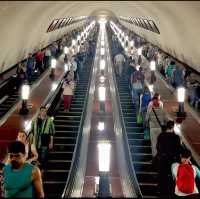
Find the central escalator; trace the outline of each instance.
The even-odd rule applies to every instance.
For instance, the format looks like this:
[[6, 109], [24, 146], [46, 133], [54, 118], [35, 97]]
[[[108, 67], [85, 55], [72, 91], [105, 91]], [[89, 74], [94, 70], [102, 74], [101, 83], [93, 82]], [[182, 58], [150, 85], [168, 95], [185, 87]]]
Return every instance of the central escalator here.
[[128, 87], [128, 80], [122, 77], [123, 78], [117, 78], [117, 84], [121, 107], [123, 115], [124, 124], [125, 124], [126, 133], [132, 158], [132, 163], [134, 167], [139, 185], [141, 192], [143, 197], [148, 198], [152, 198], [157, 196], [157, 172], [153, 169], [152, 162], [152, 157], [151, 144], [150, 140], [145, 140], [144, 137], [143, 128], [139, 125], [136, 122], [136, 111], [135, 104], [133, 104], [129, 88]]
[[54, 120], [56, 132], [54, 138], [54, 150], [49, 154], [48, 169], [44, 173], [44, 177], [43, 181], [45, 194], [46, 197], [58, 197], [60, 198], [64, 190], [69, 174], [70, 168], [72, 163], [73, 155], [75, 152], [75, 148], [82, 116], [85, 103], [87, 99], [87, 95], [92, 65], [92, 58], [86, 64], [79, 78], [72, 101], [69, 112], [64, 112], [64, 106], [63, 101], [60, 105]]

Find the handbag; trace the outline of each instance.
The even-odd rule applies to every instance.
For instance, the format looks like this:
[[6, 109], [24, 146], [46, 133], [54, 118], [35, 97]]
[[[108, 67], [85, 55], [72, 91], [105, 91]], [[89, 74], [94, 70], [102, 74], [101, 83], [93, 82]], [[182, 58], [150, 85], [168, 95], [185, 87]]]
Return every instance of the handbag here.
[[143, 122], [143, 118], [141, 114], [139, 114], [141, 113], [137, 114], [136, 121], [137, 119], [136, 123], [138, 124], [142, 124]]
[[150, 129], [149, 128], [145, 128], [144, 131], [144, 140], [150, 140]]

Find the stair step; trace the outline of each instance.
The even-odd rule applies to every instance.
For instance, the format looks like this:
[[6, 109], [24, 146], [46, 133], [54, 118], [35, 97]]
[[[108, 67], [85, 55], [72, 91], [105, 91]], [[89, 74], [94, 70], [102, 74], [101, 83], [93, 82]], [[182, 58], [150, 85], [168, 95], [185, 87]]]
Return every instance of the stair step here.
[[151, 146], [151, 144], [150, 140], [138, 139], [130, 139], [128, 140], [130, 145], [137, 146]]
[[149, 162], [147, 161], [152, 161], [152, 154], [141, 154], [143, 155], [139, 154], [132, 154], [132, 157], [133, 161], [142, 162], [147, 162], [145, 161]]
[[66, 183], [66, 181], [54, 181], [50, 180], [52, 181], [43, 181], [43, 185], [45, 194], [45, 197], [48, 197], [48, 193], [50, 195], [52, 193], [53, 193], [60, 196], [61, 199], [61, 196], [64, 190]]
[[47, 169], [52, 169], [52, 168], [59, 171], [62, 170], [69, 170], [71, 165], [71, 162], [67, 161], [69, 162], [64, 162], [64, 159], [63, 162], [48, 162]]
[[54, 146], [54, 150], [59, 152], [60, 150], [60, 152], [65, 151], [70, 152], [74, 152], [75, 145], [73, 144], [59, 144], [55, 143]]
[[59, 144], [65, 144], [63, 143], [68, 144], [76, 144], [76, 136], [75, 138], [73, 137], [54, 137], [54, 143]]
[[69, 161], [71, 162], [73, 156], [73, 152], [71, 149], [71, 152], [67, 151], [58, 151], [50, 152], [49, 155], [49, 160], [50, 162], [58, 160], [60, 161], [61, 160]]
[[79, 127], [80, 126], [74, 125], [55, 125], [56, 132], [58, 130], [62, 130], [65, 131], [63, 130], [70, 131], [78, 131]]

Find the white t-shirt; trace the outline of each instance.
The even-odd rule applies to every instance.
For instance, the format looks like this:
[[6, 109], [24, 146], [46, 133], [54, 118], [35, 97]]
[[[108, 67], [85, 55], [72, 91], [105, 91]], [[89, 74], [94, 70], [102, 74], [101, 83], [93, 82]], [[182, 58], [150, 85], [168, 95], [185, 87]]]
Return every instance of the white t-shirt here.
[[74, 72], [75, 71], [77, 70], [77, 63], [78, 62], [75, 61], [71, 62], [71, 66], [70, 66]]
[[125, 62], [125, 59], [123, 55], [121, 54], [117, 54], [115, 57], [115, 61], [116, 63], [120, 63]]

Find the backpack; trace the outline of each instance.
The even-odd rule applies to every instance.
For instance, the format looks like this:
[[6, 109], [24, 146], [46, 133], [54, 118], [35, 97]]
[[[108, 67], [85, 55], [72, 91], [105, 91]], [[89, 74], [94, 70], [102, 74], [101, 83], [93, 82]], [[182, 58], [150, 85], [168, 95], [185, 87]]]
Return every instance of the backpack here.
[[148, 105], [151, 100], [151, 94], [149, 93], [144, 93], [142, 97], [142, 105], [140, 106], [145, 107], [149, 106]]
[[189, 194], [193, 193], [194, 189], [195, 182], [194, 171], [192, 167], [192, 165], [188, 164], [180, 164], [178, 167], [176, 183], [177, 186], [179, 191], [183, 192], [181, 193]]

